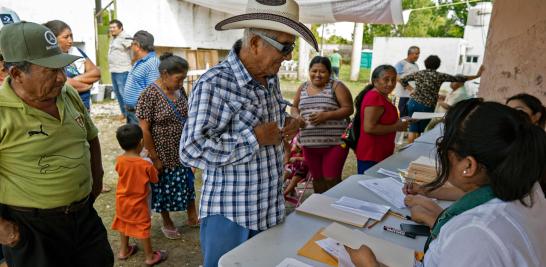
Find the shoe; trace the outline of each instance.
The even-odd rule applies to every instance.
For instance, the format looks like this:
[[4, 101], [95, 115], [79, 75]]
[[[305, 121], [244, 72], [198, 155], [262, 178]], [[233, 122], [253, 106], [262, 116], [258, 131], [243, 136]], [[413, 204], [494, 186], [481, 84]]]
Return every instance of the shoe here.
[[128, 247], [128, 251], [127, 255], [123, 256], [118, 256], [118, 260], [120, 260], [124, 261], [128, 259], [138, 251], [138, 249], [137, 245], [129, 245]]
[[181, 237], [181, 233], [176, 228], [174, 229], [168, 229], [163, 226], [162, 228], [161, 226], [161, 230], [165, 237], [168, 239], [174, 240], [182, 238]]
[[168, 255], [167, 252], [168, 251], [162, 250], [158, 251], [154, 251], [153, 259], [150, 261], [145, 261], [146, 266], [153, 266], [162, 262], [166, 260]]

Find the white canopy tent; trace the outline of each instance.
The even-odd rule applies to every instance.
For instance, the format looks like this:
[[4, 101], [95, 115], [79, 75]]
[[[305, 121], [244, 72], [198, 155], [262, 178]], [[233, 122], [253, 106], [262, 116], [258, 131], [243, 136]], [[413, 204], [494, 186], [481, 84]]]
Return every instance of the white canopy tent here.
[[[402, 24], [403, 20], [401, 0], [296, 0], [300, 6], [300, 21], [303, 23], [331, 23], [345, 21], [363, 23], [386, 24]], [[247, 0], [186, 0], [186, 1], [212, 9], [232, 14], [241, 14], [245, 11]]]
[[[316, 23], [355, 22], [354, 36], [356, 37], [354, 42], [351, 63], [351, 80], [357, 80], [359, 76], [360, 64], [360, 52], [362, 48], [363, 23], [384, 24], [404, 24], [401, 0], [295, 0], [299, 4], [300, 18], [301, 22], [307, 24]], [[244, 13], [248, 0], [185, 0], [185, 1], [219, 11], [236, 15]], [[298, 78], [303, 79], [308, 76], [306, 67], [309, 60], [309, 55], [310, 47], [303, 42], [299, 50]]]

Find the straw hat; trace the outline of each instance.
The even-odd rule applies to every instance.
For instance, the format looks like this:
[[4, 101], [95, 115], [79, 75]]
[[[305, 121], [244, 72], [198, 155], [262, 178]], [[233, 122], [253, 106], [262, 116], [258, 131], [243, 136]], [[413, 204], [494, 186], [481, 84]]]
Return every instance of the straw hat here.
[[271, 30], [288, 33], [302, 38], [308, 43], [318, 52], [318, 44], [312, 32], [303, 24], [299, 20], [299, 5], [293, 0], [249, 0], [246, 9], [246, 13], [228, 18], [216, 24], [215, 29], [220, 31], [223, 30], [236, 29], [253, 28]]

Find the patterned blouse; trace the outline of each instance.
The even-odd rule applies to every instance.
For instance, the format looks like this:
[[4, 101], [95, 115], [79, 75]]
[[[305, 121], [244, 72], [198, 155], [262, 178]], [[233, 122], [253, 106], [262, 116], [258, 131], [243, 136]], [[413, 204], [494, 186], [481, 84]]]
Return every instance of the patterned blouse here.
[[[303, 146], [310, 147], [326, 147], [342, 144], [341, 136], [346, 128], [348, 123], [346, 119], [342, 119], [340, 120], [329, 120], [317, 125], [307, 124], [305, 128], [302, 129], [300, 135], [300, 142]], [[309, 121], [309, 117], [314, 113], [328, 111], [334, 111], [340, 108], [336, 98], [333, 86], [334, 80], [330, 79], [330, 80], [324, 89], [317, 94], [310, 96], [307, 91], [309, 87], [309, 82], [306, 81], [301, 91], [299, 106], [300, 114], [306, 121]]]
[[409, 81], [415, 81], [416, 87], [410, 96], [419, 103], [429, 107], [435, 107], [438, 99], [438, 93], [443, 82], [464, 82], [467, 80], [466, 77], [453, 76], [451, 75], [435, 71], [435, 70], [426, 69], [408, 75], [400, 79], [400, 82], [404, 88], [407, 86]]
[[[173, 168], [181, 165], [178, 152], [180, 139], [182, 133], [183, 125], [172, 108], [168, 103], [163, 94], [156, 89], [154, 83], [145, 89], [139, 97], [136, 109], [136, 116], [140, 119], [144, 119], [150, 124], [152, 139], [159, 158], [165, 167], [169, 168]], [[180, 115], [185, 118], [187, 117], [188, 107], [187, 97], [183, 87], [174, 103]]]

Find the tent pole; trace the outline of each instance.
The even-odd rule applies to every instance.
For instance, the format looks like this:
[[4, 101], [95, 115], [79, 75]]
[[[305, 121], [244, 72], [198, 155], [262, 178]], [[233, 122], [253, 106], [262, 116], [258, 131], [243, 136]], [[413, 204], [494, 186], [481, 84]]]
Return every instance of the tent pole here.
[[364, 30], [364, 23], [355, 23], [354, 29], [353, 40], [352, 54], [351, 58], [351, 62], [350, 81], [356, 81], [359, 79], [359, 75], [361, 59], [361, 55], [362, 45]]

